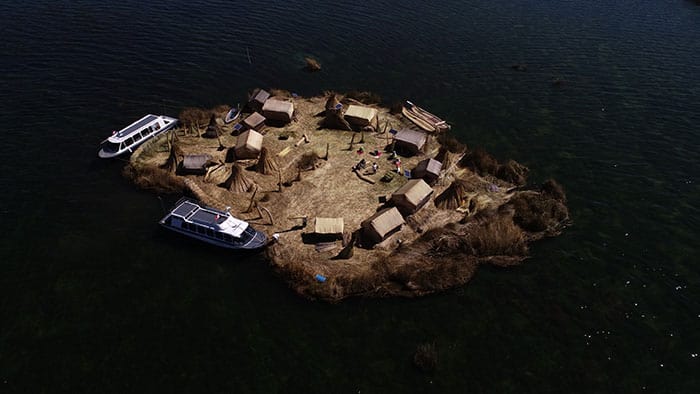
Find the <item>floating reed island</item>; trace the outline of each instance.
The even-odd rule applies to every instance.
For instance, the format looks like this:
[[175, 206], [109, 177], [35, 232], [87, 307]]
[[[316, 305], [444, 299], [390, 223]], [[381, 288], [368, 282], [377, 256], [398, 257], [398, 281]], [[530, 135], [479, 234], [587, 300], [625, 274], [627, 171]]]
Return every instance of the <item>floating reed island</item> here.
[[180, 127], [142, 145], [131, 157], [124, 173], [140, 187], [154, 190], [188, 194], [215, 208], [230, 207], [235, 216], [266, 232], [273, 240], [264, 252], [272, 267], [299, 295], [334, 302], [352, 296], [382, 297], [395, 296], [422, 296], [467, 283], [481, 264], [508, 266], [519, 264], [528, 256], [528, 244], [539, 239], [559, 235], [570, 221], [562, 186], [550, 179], [540, 186], [527, 183], [528, 168], [513, 160], [500, 162], [481, 149], [471, 149], [451, 136], [444, 123], [429, 125], [438, 118], [410, 103], [413, 115], [428, 114], [421, 122], [412, 122], [399, 108], [390, 109], [380, 106], [377, 95], [366, 93], [337, 94], [330, 92], [306, 99], [285, 91], [255, 89], [236, 120], [225, 123], [230, 106], [219, 106], [212, 109], [186, 108], [179, 114]]

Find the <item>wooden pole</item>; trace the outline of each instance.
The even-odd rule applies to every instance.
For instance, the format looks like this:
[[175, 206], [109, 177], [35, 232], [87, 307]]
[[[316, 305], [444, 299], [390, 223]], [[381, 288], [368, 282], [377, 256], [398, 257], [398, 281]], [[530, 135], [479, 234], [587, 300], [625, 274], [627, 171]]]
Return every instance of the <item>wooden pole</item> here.
[[329, 143], [327, 143], [326, 150], [325, 154], [324, 159], [325, 160], [327, 161], [329, 158]]
[[281, 170], [282, 169], [278, 168], [278, 192], [281, 193], [282, 193], [282, 187], [283, 189], [282, 183], [282, 179]]
[[256, 185], [255, 184], [253, 193], [251, 197], [249, 206], [244, 213], [248, 213], [252, 211], [253, 206], [255, 202], [255, 197], [258, 190], [258, 186]]
[[355, 136], [355, 134], [353, 133], [350, 143], [349, 149], [347, 150], [352, 151], [353, 149], [354, 142]]

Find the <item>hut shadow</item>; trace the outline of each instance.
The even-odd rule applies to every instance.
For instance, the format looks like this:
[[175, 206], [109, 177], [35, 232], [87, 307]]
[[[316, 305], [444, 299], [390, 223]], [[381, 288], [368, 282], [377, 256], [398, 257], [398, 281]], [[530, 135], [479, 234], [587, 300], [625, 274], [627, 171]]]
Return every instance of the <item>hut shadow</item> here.
[[290, 122], [271, 119], [270, 119], [269, 118], [265, 120], [265, 126], [268, 127], [278, 128], [282, 128], [288, 125]]
[[[332, 243], [334, 243], [343, 239], [337, 235], [331, 234], [318, 234], [314, 232], [306, 232], [301, 234], [302, 238], [302, 241], [306, 244]], [[302, 229], [305, 226], [301, 226]]]

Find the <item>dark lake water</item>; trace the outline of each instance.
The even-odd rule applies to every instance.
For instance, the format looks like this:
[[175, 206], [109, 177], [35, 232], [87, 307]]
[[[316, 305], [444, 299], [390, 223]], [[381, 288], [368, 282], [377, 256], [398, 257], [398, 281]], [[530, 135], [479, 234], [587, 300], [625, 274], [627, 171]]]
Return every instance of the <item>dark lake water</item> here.
[[[330, 392], [351, 393], [424, 392], [698, 392], [700, 381], [700, 241], [700, 6], [695, 1], [667, 0], [576, 1], [482, 0], [427, 2], [193, 1], [29, 1], [0, 3], [0, 124], [2, 128], [0, 159], [0, 392]], [[512, 269], [482, 268], [471, 283], [443, 294], [418, 299], [352, 300], [336, 305], [305, 301], [285, 287], [258, 256], [243, 257], [166, 234], [156, 226], [162, 210], [155, 195], [137, 189], [119, 174], [125, 162], [97, 160], [97, 144], [110, 132], [150, 112], [176, 115], [182, 107], [237, 103], [255, 86], [280, 87], [308, 96], [327, 90], [372, 89], [390, 102], [409, 98], [452, 122], [457, 136], [470, 147], [482, 146], [501, 159], [512, 158], [530, 166], [532, 183], [553, 177], [566, 187], [574, 224], [563, 236], [533, 245], [531, 259]], [[434, 341], [440, 354], [436, 371], [425, 374], [413, 367], [411, 359], [418, 344]], [[307, 54], [319, 58], [324, 69], [315, 75], [299, 71]], [[528, 64], [526, 73], [511, 69], [515, 63]]]

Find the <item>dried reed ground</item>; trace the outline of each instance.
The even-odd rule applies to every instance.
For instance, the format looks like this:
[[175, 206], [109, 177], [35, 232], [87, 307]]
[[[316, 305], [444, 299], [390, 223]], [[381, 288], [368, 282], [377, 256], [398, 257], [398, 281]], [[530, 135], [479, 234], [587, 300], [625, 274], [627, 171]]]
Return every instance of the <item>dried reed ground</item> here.
[[[269, 235], [280, 233], [279, 241], [268, 248], [266, 254], [274, 268], [298, 293], [308, 297], [335, 301], [351, 296], [422, 295], [456, 286], [469, 280], [481, 262], [503, 265], [515, 264], [527, 256], [526, 240], [531, 241], [557, 232], [526, 233], [514, 223], [512, 210], [497, 214], [498, 208], [507, 205], [512, 196], [505, 191], [514, 185], [488, 175], [480, 177], [471, 171], [454, 166], [447, 169], [447, 178], [478, 178], [479, 182], [470, 182], [483, 203], [479, 208], [493, 216], [489, 219], [470, 218], [465, 224], [458, 224], [465, 216], [453, 210], [442, 210], [435, 207], [433, 199], [417, 213], [408, 217], [404, 229], [372, 249], [356, 247], [350, 260], [334, 260], [342, 245], [330, 251], [317, 252], [313, 243], [304, 243], [304, 234], [313, 231], [313, 217], [344, 217], [346, 233], [358, 230], [361, 222], [380, 208], [379, 197], [389, 195], [408, 180], [395, 173], [392, 182], [384, 183], [379, 180], [386, 172], [395, 169], [385, 152], [376, 160], [367, 154], [376, 149], [383, 152], [388, 143], [387, 133], [364, 132], [364, 143], [359, 144], [360, 133], [320, 128], [326, 97], [290, 98], [295, 104], [297, 121], [280, 128], [269, 127], [265, 129], [264, 145], [277, 160], [285, 187], [279, 192], [278, 175], [263, 175], [255, 171], [256, 160], [239, 161], [248, 177], [257, 185], [255, 200], [258, 206], [270, 211], [274, 220], [273, 225], [255, 209], [246, 213], [255, 186], [249, 193], [232, 193], [217, 185], [204, 182], [203, 176], [187, 176], [187, 183], [179, 176], [167, 175], [155, 170], [167, 160], [169, 153], [167, 138], [150, 141], [133, 154], [127, 173], [142, 186], [157, 188], [171, 180], [168, 190], [194, 189], [196, 196], [208, 204], [219, 207], [230, 206], [233, 213]], [[178, 131], [178, 145], [185, 154], [207, 153], [224, 163], [227, 150], [220, 150], [218, 141]], [[350, 169], [362, 158], [380, 165], [377, 174], [367, 176], [377, 181], [373, 185], [358, 178]], [[399, 129], [412, 124], [398, 115], [393, 115], [378, 106], [380, 131], [385, 127]], [[322, 158], [329, 145], [329, 160], [319, 160], [316, 170], [299, 172], [297, 165], [302, 156], [314, 152]], [[410, 158], [401, 157], [403, 169], [412, 169], [422, 158], [435, 156], [440, 146], [436, 138], [431, 137], [428, 153]], [[226, 148], [235, 146], [237, 136], [231, 135], [232, 125], [222, 127], [221, 141]], [[439, 182], [432, 197], [439, 195], [450, 183]], [[301, 222], [297, 216], [308, 216], [308, 227], [294, 230]], [[328, 280], [321, 284], [314, 279], [316, 274], [324, 275]], [[295, 146], [305, 133], [311, 142]], [[148, 183], [148, 175], [158, 176], [161, 180]], [[276, 155], [289, 147], [289, 153], [281, 158]], [[491, 190], [484, 185], [498, 184], [498, 191]], [[482, 246], [490, 242], [499, 246], [490, 249]], [[355, 143], [351, 151], [348, 147], [354, 133]], [[226, 108], [218, 108], [219, 116], [223, 117]], [[361, 146], [365, 152], [362, 156], [355, 153]], [[287, 140], [278, 139], [280, 135], [289, 136]], [[441, 253], [439, 242], [446, 243]]]

